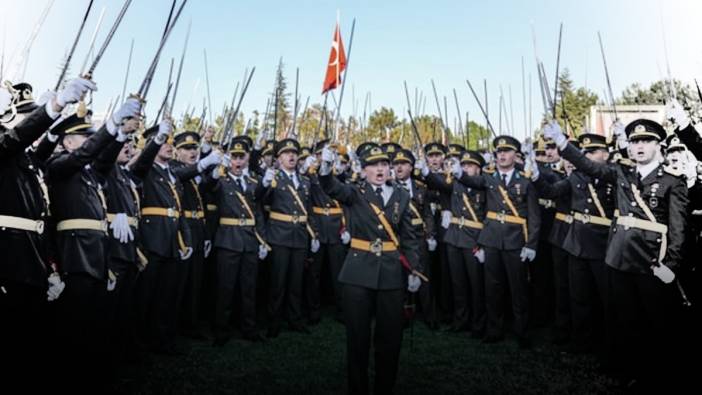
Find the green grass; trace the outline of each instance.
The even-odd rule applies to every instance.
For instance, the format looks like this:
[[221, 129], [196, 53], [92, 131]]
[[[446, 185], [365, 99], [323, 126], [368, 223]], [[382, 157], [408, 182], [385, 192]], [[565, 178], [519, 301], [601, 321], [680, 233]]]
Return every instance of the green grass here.
[[[210, 341], [183, 340], [190, 348], [186, 355], [177, 357], [150, 355], [137, 364], [123, 366], [116, 384], [116, 392], [128, 394], [153, 394], [157, 393], [180, 394], [345, 394], [345, 332], [343, 326], [327, 316], [320, 324], [312, 329], [312, 335], [284, 332], [275, 340], [253, 344], [234, 337], [223, 348], [213, 348]], [[589, 356], [575, 356], [558, 352], [546, 339], [545, 331], [535, 333], [534, 348], [526, 351], [519, 350], [511, 338], [499, 344], [486, 345], [469, 337], [467, 333], [455, 334], [429, 331], [423, 324], [416, 322], [414, 326], [414, 344], [410, 349], [410, 330], [405, 331], [396, 390], [398, 394], [552, 394], [585, 394], [616, 393], [615, 382], [597, 373], [595, 357]]]

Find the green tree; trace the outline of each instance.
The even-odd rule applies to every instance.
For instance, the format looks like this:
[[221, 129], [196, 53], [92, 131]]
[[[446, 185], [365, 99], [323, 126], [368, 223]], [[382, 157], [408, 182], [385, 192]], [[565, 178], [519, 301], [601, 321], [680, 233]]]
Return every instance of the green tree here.
[[290, 125], [292, 116], [290, 112], [290, 108], [289, 99], [290, 93], [287, 92], [287, 81], [284, 75], [284, 64], [281, 57], [277, 68], [273, 93], [271, 93], [269, 115], [267, 121], [267, 127], [271, 132], [275, 129], [277, 134], [276, 139], [284, 135]]
[[672, 84], [667, 80], [660, 80], [652, 83], [648, 88], [644, 88], [641, 84], [635, 83], [625, 88], [620, 98], [616, 100], [617, 104], [626, 105], [653, 105], [657, 104], [661, 105], [668, 102], [671, 96], [671, 91], [674, 91], [677, 99], [681, 104], [689, 113], [695, 122], [699, 121], [702, 117], [702, 105], [696, 87], [685, 84], [678, 80], [673, 80]]
[[578, 135], [584, 132], [585, 121], [591, 106], [596, 105], [598, 101], [598, 96], [591, 91], [583, 87], [575, 88], [573, 81], [567, 68], [561, 72], [559, 79], [559, 88], [556, 106], [556, 118], [560, 125], [571, 135]]

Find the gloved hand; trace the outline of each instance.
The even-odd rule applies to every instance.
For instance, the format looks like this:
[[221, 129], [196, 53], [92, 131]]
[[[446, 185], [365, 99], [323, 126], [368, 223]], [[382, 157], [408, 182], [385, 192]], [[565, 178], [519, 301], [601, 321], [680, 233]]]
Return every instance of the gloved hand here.
[[7, 110], [12, 102], [12, 94], [5, 88], [4, 87], [0, 87], [0, 115], [4, 114]]
[[345, 164], [342, 163], [339, 159], [340, 158], [336, 158], [336, 159], [334, 162], [334, 169], [336, 173], [337, 174], [341, 174], [345, 172], [346, 168]]
[[112, 115], [105, 124], [110, 134], [114, 135], [117, 131], [119, 127], [125, 119], [134, 118], [138, 117], [140, 113], [142, 104], [139, 99], [131, 97], [124, 102], [118, 110], [114, 111]]
[[452, 215], [451, 211], [447, 210], [443, 210], [441, 213], [441, 225], [444, 229], [448, 229], [450, 225], [451, 221]]
[[667, 104], [665, 108], [665, 115], [666, 119], [672, 120], [676, 124], [680, 131], [688, 127], [690, 123], [690, 119], [687, 113], [677, 99], [671, 99]]
[[351, 239], [350, 233], [346, 230], [345, 230], [341, 233], [340, 237], [342, 244], [346, 245], [347, 243], [348, 245]]
[[355, 173], [360, 174], [363, 179], [365, 176], [365, 175], [362, 170], [362, 168], [359, 162], [357, 161], [353, 161], [352, 164], [352, 171]]
[[220, 164], [222, 160], [222, 153], [218, 151], [214, 151], [208, 155], [204, 158], [198, 161], [197, 166], [198, 171], [201, 173], [211, 166], [214, 166]]
[[420, 170], [421, 175], [424, 177], [428, 176], [429, 172], [429, 169], [426, 162], [424, 158], [419, 158], [415, 163], [415, 168], [419, 170]]
[[63, 109], [67, 104], [76, 103], [89, 91], [97, 91], [97, 87], [95, 83], [88, 79], [78, 77], [67, 82], [63, 90], [59, 91], [56, 97], [56, 105]]
[[320, 244], [319, 240], [315, 238], [311, 240], [311, 252], [314, 253], [318, 252], [319, 248], [320, 248]]
[[463, 173], [463, 169], [458, 160], [453, 159], [450, 163], [451, 163], [451, 172], [454, 177], [458, 179], [462, 177]]
[[262, 180], [262, 183], [263, 187], [267, 187], [266, 188], [270, 186], [275, 176], [276, 172], [274, 169], [270, 168], [269, 167], [266, 171]]
[[179, 250], [180, 259], [182, 260], [186, 260], [190, 258], [192, 254], [193, 250], [192, 247], [187, 247], [185, 251], [183, 251]]
[[258, 256], [259, 260], [263, 260], [267, 257], [268, 251], [268, 250], [265, 246], [261, 244], [259, 247]]
[[534, 152], [532, 151], [530, 155], [526, 157], [525, 169], [531, 172], [531, 179], [532, 181], [536, 181], [538, 180], [540, 175], [540, 171], [537, 163], [534, 157]]
[[61, 279], [58, 273], [54, 272], [48, 277], [48, 281], [49, 285], [47, 292], [47, 300], [50, 302], [58, 299], [65, 287], [65, 283]]
[[561, 150], [565, 149], [568, 143], [567, 137], [563, 133], [561, 129], [559, 124], [553, 119], [552, 121], [546, 124], [543, 129], [545, 139], [552, 139], [556, 143], [557, 147]]
[[622, 149], [626, 149], [628, 145], [628, 141], [626, 136], [624, 124], [621, 121], [617, 120], [611, 126], [612, 135], [613, 139], [617, 142], [617, 148]]
[[303, 173], [307, 173], [310, 168], [316, 164], [316, 157], [309, 155], [304, 161], [300, 168], [302, 174]]
[[204, 243], [204, 257], [206, 258], [210, 255], [212, 247], [212, 243], [211, 240], [205, 240]]
[[260, 150], [263, 148], [265, 137], [264, 133], [259, 132], [254, 143], [254, 147], [252, 147], [256, 150]]
[[426, 240], [428, 248], [429, 251], [432, 252], [436, 250], [437, 246], [437, 241], [432, 237]]
[[43, 106], [52, 101], [56, 98], [56, 92], [48, 90], [41, 94], [41, 95], [36, 102], [35, 102], [37, 106]]
[[328, 146], [324, 146], [321, 152], [321, 160], [324, 162], [332, 163], [336, 159], [336, 155], [334, 151], [327, 145]]
[[116, 287], [117, 277], [112, 271], [108, 269], [108, 275], [107, 288], [106, 288], [108, 292], [114, 291]]
[[133, 232], [128, 222], [128, 218], [126, 213], [119, 213], [115, 215], [115, 219], [111, 222], [109, 227], [113, 230], [113, 237], [119, 240], [122, 245], [134, 240]]
[[527, 247], [523, 247], [520, 254], [520, 258], [522, 262], [526, 262], [527, 260], [530, 262], [534, 260], [536, 255], [536, 251]]
[[418, 291], [421, 285], [421, 279], [417, 276], [411, 273], [408, 277], [408, 285], [407, 290], [412, 293], [414, 293]]
[[698, 163], [695, 156], [692, 152], [685, 150], [683, 154], [686, 160], [682, 160], [682, 170], [686, 177], [687, 181], [688, 189], [693, 187], [698, 177], [697, 168]]
[[477, 259], [479, 263], [484, 263], [485, 261], [485, 252], [483, 248], [480, 248], [476, 250], [473, 255]]
[[160, 145], [165, 143], [170, 135], [173, 133], [174, 127], [171, 121], [167, 119], [163, 119], [159, 124], [159, 128], [156, 135], [154, 139], [155, 139], [156, 143]]
[[664, 283], [668, 284], [675, 280], [675, 273], [667, 266], [662, 264], [657, 266], [652, 266], [653, 274]]

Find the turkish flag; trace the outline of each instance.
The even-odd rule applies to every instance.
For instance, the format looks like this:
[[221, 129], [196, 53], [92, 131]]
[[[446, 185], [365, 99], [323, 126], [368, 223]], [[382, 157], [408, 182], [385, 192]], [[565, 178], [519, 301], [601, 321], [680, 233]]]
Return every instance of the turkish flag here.
[[324, 80], [322, 94], [323, 94], [330, 90], [337, 88], [341, 82], [341, 73], [346, 69], [346, 57], [343, 44], [341, 37], [339, 25], [337, 22], [333, 37], [332, 46], [330, 54], [325, 78]]

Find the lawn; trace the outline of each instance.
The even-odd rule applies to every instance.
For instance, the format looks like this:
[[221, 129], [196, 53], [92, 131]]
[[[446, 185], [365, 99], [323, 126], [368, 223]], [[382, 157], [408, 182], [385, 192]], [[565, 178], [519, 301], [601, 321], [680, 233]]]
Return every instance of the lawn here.
[[[122, 367], [115, 389], [117, 393], [132, 394], [154, 394], [158, 393], [179, 394], [345, 394], [345, 335], [343, 326], [332, 319], [330, 314], [307, 335], [285, 331], [276, 339], [261, 343], [251, 343], [234, 337], [223, 348], [213, 348], [210, 341], [181, 339], [188, 350], [184, 356], [147, 355], [141, 362]], [[535, 332], [532, 350], [519, 350], [511, 338], [500, 344], [487, 345], [470, 338], [467, 333], [456, 334], [431, 331], [417, 321], [414, 326], [414, 340], [411, 348], [410, 329], [405, 330], [396, 393], [401, 394], [540, 394], [578, 394], [617, 393], [615, 382], [598, 373], [596, 359], [591, 356], [577, 356], [561, 353], [547, 341], [546, 331]]]

